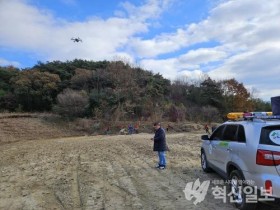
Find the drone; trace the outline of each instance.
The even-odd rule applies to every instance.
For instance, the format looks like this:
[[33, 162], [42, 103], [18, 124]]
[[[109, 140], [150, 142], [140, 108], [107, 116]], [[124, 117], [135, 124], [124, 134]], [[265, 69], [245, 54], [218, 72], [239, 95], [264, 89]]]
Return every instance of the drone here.
[[82, 42], [82, 38], [81, 40], [78, 36], [77, 38], [72, 38], [70, 39], [74, 41], [72, 42]]

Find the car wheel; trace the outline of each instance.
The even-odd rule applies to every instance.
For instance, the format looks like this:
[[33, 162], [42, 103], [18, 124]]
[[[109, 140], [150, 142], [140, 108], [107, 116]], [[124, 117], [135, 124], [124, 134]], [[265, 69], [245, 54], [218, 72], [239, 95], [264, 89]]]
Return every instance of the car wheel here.
[[243, 176], [241, 172], [237, 170], [233, 170], [230, 174], [229, 187], [231, 199], [231, 202], [234, 202], [235, 205], [238, 209], [243, 210], [253, 210], [256, 208], [257, 204], [258, 203], [246, 203], [246, 195], [248, 194], [245, 194], [244, 189], [245, 185]]
[[203, 171], [206, 172], [210, 172], [211, 170], [211, 168], [209, 167], [207, 159], [204, 151], [202, 151], [201, 154], [201, 166]]

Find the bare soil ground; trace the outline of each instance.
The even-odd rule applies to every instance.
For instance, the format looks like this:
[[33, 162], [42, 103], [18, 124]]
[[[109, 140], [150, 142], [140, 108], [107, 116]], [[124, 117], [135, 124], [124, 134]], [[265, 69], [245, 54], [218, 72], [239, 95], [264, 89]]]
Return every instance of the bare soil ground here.
[[167, 170], [159, 170], [154, 168], [157, 161], [156, 155], [152, 150], [151, 134], [103, 136], [90, 136], [50, 139], [35, 141], [23, 141], [0, 145], [0, 209], [16, 209], [29, 210], [34, 209], [38, 210], [43, 209], [104, 209], [108, 210], [119, 209], [147, 209], [151, 210], [160, 209], [196, 209], [203, 210], [214, 209], [218, 210], [235, 209], [233, 205], [214, 198], [210, 189], [215, 186], [212, 182], [204, 201], [196, 205], [186, 199], [183, 192], [187, 182], [192, 182], [200, 177], [200, 181], [209, 180], [222, 180], [216, 173], [204, 174], [200, 167], [200, 138], [201, 132], [192, 132], [190, 133], [179, 133], [167, 134], [168, 141], [171, 151], [167, 153], [168, 165]]

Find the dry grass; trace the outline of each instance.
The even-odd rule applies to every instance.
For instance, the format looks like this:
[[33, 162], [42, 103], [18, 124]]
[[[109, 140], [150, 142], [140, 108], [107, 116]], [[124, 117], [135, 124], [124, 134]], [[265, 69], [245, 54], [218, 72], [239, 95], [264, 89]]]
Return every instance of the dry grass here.
[[[33, 140], [54, 138], [74, 136], [111, 134], [119, 134], [119, 131], [123, 128], [127, 129], [129, 124], [135, 125], [140, 122], [134, 121], [114, 121], [110, 122], [101, 120], [99, 121], [91, 119], [76, 119], [71, 121], [60, 117], [57, 115], [46, 113], [0, 113], [0, 144], [26, 140]], [[162, 122], [162, 127], [167, 128], [168, 123], [171, 127], [167, 133], [188, 132], [199, 131], [203, 132], [204, 125], [203, 124], [187, 122], [181, 123]], [[152, 122], [141, 122], [139, 126], [139, 133], [152, 133]], [[105, 131], [109, 128], [109, 132]]]
[[35, 118], [33, 117], [38, 117], [39, 115], [40, 114], [32, 113], [1, 113], [0, 115], [0, 119], [13, 118], [18, 118], [27, 117], [31, 118], [31, 117]]
[[48, 115], [44, 114], [25, 114], [27, 113], [20, 114], [14, 113], [16, 114], [0, 114], [0, 144], [13, 142], [25, 140], [35, 140], [50, 138], [54, 138], [70, 136], [74, 136], [76, 132], [73, 132], [63, 125], [60, 125], [54, 122], [50, 122], [44, 118]]

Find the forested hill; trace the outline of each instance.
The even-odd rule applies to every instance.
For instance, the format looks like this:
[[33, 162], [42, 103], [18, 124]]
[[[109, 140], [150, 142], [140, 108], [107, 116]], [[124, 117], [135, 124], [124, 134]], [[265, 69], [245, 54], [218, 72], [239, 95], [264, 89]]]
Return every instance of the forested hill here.
[[214, 81], [206, 75], [199, 81], [190, 81], [186, 78], [173, 81], [164, 78], [159, 74], [155, 74], [137, 67], [133, 67], [121, 61], [102, 61], [96, 62], [76, 59], [76, 60], [64, 62], [58, 61], [43, 63], [40, 62], [32, 68], [28, 69], [18, 69], [12, 66], [6, 67], [0, 67], [0, 111], [37, 112], [49, 111], [57, 113], [66, 117], [91, 117], [95, 119], [114, 120], [142, 120], [155, 119], [172, 121], [195, 120], [209, 121], [218, 120], [229, 111], [271, 111], [270, 103], [261, 100], [257, 98], [253, 98], [243, 84], [234, 79], [230, 79], [221, 81]]

